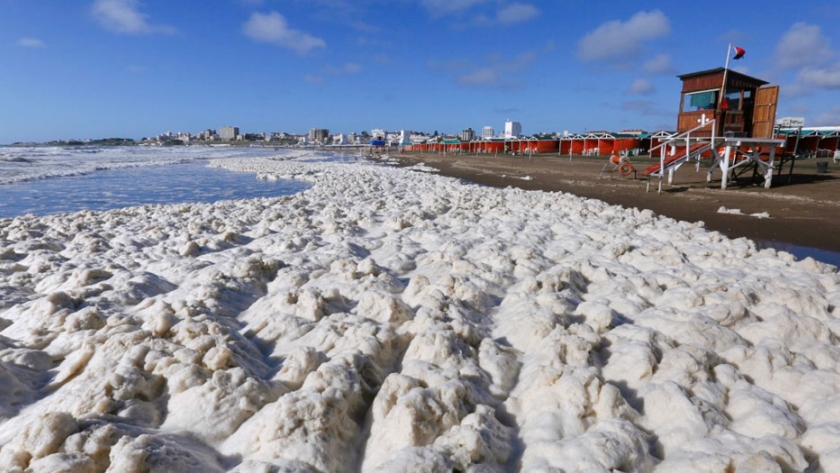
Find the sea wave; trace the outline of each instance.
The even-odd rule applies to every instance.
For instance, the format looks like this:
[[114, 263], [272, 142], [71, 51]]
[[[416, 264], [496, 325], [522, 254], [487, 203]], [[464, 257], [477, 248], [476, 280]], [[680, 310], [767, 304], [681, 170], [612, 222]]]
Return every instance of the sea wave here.
[[203, 160], [248, 157], [265, 157], [285, 153], [272, 149], [263, 149], [232, 147], [222, 148], [199, 146], [164, 148], [144, 147], [16, 147], [5, 148], [0, 156], [0, 184], [10, 184], [36, 180], [85, 175], [96, 171], [189, 163]]

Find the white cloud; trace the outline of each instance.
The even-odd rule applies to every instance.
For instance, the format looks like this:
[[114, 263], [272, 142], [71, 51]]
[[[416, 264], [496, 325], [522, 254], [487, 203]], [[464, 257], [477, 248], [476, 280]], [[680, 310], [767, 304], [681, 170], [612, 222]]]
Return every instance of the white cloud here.
[[814, 121], [814, 126], [835, 126], [840, 124], [840, 107], [835, 107], [819, 115]]
[[497, 13], [497, 21], [501, 24], [511, 24], [526, 21], [536, 17], [540, 14], [540, 10], [537, 8], [531, 5], [519, 3], [515, 3], [502, 7]]
[[667, 54], [660, 54], [645, 62], [641, 69], [646, 73], [655, 74], [667, 74], [675, 72], [675, 68], [671, 61], [671, 56]]
[[625, 22], [617, 20], [604, 23], [584, 37], [579, 41], [577, 56], [584, 61], [607, 60], [632, 56], [637, 56], [642, 50], [642, 43], [669, 35], [671, 31], [669, 19], [659, 10], [654, 10], [649, 12], [638, 12]]
[[493, 86], [499, 83], [500, 79], [499, 71], [489, 67], [484, 67], [458, 77], [458, 82], [465, 85]]
[[808, 65], [816, 65], [832, 59], [835, 55], [830, 46], [830, 39], [823, 35], [819, 26], [799, 22], [794, 24], [781, 38], [776, 48], [774, 56], [775, 62], [778, 67], [787, 69], [800, 67]]
[[344, 67], [344, 71], [347, 73], [352, 74], [360, 72], [363, 68], [362, 66], [354, 63], [346, 63]]
[[309, 74], [305, 75], [304, 75], [302, 79], [306, 82], [312, 84], [322, 84], [324, 81], [323, 77], [318, 76]]
[[804, 67], [797, 75], [797, 83], [798, 83], [810, 88], [836, 89], [840, 89], [840, 62], [825, 68], [813, 67]]
[[653, 84], [648, 80], [643, 78], [636, 78], [628, 89], [628, 93], [635, 95], [647, 95], [651, 94], [655, 92], [655, 88]]
[[243, 25], [243, 33], [253, 40], [271, 44], [295, 51], [299, 54], [304, 54], [314, 49], [326, 47], [326, 41], [304, 32], [290, 28], [285, 18], [279, 12], [271, 12], [267, 14], [253, 13], [248, 21]]
[[504, 88], [512, 88], [520, 85], [517, 75], [529, 65], [534, 62], [537, 56], [533, 51], [527, 51], [513, 58], [494, 57], [485, 65], [477, 66], [464, 61], [455, 61], [445, 66], [456, 73], [456, 81], [462, 85]]
[[153, 25], [148, 22], [149, 15], [139, 12], [139, 0], [96, 0], [91, 7], [92, 14], [103, 28], [117, 33], [134, 34], [171, 33], [175, 31], [174, 27], [163, 25]]
[[18, 42], [19, 46], [31, 48], [42, 48], [47, 46], [42, 40], [34, 38], [21, 38]]
[[364, 69], [361, 65], [353, 63], [347, 63], [342, 66], [328, 66], [325, 68], [325, 72], [336, 75], [340, 75], [355, 74], [360, 72]]
[[487, 0], [421, 0], [421, 3], [435, 16], [440, 16], [465, 10], [475, 5], [483, 3]]

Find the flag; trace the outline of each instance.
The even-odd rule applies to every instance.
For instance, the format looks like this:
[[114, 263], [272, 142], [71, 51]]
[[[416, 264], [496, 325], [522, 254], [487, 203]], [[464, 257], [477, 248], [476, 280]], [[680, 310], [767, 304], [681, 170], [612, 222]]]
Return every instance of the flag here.
[[736, 52], [735, 56], [733, 58], [734, 60], [738, 60], [742, 58], [745, 54], [745, 49], [735, 46], [734, 48]]

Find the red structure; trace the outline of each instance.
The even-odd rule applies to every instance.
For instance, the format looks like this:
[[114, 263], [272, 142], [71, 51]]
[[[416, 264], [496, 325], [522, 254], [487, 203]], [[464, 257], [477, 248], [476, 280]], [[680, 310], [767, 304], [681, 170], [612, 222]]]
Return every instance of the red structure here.
[[[779, 91], [779, 86], [768, 86], [766, 81], [745, 75], [730, 69], [716, 68], [712, 69], [680, 75], [682, 86], [677, 126], [677, 133], [686, 132], [695, 128], [704, 121], [715, 120], [715, 135], [761, 138], [772, 138]], [[712, 129], [703, 129], [696, 132], [698, 136], [712, 136]]]

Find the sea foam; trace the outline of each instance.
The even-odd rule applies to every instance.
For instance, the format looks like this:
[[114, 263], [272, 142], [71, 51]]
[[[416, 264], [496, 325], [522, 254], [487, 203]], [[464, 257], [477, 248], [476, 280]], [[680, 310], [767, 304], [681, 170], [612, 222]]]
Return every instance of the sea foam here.
[[212, 164], [269, 178], [291, 178], [313, 183], [307, 191], [286, 197], [158, 206], [4, 220], [0, 225], [0, 465], [7, 470], [293, 471], [610, 470], [800, 471], [809, 468], [840, 470], [840, 387], [838, 332], [840, 277], [834, 267], [757, 247], [747, 239], [730, 240], [701, 226], [565, 194], [479, 187], [428, 173], [369, 166], [268, 159], [226, 160]]

